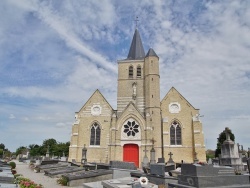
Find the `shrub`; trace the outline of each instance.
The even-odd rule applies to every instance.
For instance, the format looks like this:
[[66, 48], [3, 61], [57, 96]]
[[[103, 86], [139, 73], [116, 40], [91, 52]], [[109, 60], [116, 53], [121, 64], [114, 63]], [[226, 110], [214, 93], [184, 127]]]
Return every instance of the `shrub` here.
[[66, 177], [62, 177], [58, 179], [57, 182], [59, 184], [65, 186], [67, 186], [68, 182], [68, 179]]
[[16, 163], [12, 161], [12, 162], [9, 163], [9, 164], [11, 167], [11, 169], [15, 169], [16, 165]]

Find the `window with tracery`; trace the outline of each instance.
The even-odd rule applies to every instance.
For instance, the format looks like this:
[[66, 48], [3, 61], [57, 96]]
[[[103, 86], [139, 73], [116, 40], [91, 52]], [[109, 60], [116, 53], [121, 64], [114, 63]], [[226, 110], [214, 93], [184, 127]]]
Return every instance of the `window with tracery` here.
[[91, 127], [90, 143], [90, 145], [100, 145], [100, 137], [101, 131], [100, 126], [96, 123], [94, 123]]
[[177, 121], [175, 121], [171, 124], [170, 129], [170, 145], [180, 145], [182, 144], [181, 131], [181, 127]]
[[129, 69], [129, 78], [133, 78], [133, 66], [130, 66]]
[[141, 66], [138, 66], [137, 69], [137, 77], [140, 78], [141, 76]]

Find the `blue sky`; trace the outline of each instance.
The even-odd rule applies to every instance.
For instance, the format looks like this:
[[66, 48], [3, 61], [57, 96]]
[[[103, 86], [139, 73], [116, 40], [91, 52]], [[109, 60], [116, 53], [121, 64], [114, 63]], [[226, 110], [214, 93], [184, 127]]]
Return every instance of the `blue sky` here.
[[53, 138], [60, 142], [70, 141], [72, 123], [74, 122], [74, 113], [80, 109], [96, 89], [100, 90], [115, 110], [116, 108], [117, 76], [117, 60], [126, 58], [135, 28], [135, 17], [139, 17], [138, 28], [146, 51], [152, 46], [160, 58], [161, 88], [161, 99], [173, 85], [194, 107], [200, 109], [205, 137], [206, 149], [215, 149], [218, 135], [228, 126], [236, 136], [236, 142], [242, 144], [246, 150], [249, 146], [250, 122], [250, 7], [249, 0], [229, 1], [207, 1], [203, 0], [169, 1], [151, 0], [125, 1], [105, 0], [101, 1], [71, 0], [56, 1], [38, 0], [30, 1], [2, 0], [0, 4], [0, 127], [0, 143], [4, 143], [9, 150], [14, 151], [19, 147], [31, 144], [42, 144], [43, 140]]

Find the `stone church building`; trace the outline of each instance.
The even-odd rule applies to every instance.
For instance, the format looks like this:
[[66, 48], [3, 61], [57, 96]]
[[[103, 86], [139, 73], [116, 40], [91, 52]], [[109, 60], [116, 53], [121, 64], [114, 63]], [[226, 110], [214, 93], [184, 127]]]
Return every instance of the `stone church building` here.
[[160, 86], [159, 63], [159, 58], [151, 47], [145, 55], [140, 35], [136, 28], [127, 58], [122, 60], [118, 60], [118, 71], [117, 106], [117, 110], [113, 109], [112, 107], [99, 90], [96, 90], [75, 116], [75, 121], [72, 127], [72, 130], [69, 153], [69, 161], [75, 160], [81, 163], [82, 155], [82, 150], [84, 146], [87, 148], [87, 158], [88, 162], [108, 162], [111, 160], [127, 161], [134, 162], [136, 166], [141, 167], [143, 160], [150, 159], [150, 150], [154, 147], [156, 163], [159, 158], [164, 158], [167, 163], [171, 151], [173, 160], [178, 163], [182, 161], [192, 163], [196, 159], [205, 163], [206, 157], [202, 124], [199, 119], [199, 109], [194, 108], [173, 86], [161, 101], [160, 98]]

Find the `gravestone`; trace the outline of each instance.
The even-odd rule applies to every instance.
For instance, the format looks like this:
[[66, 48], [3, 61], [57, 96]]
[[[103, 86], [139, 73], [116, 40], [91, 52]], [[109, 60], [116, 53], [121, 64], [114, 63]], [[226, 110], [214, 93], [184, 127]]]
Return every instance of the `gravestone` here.
[[213, 160], [212, 158], [212, 164], [215, 165], [219, 165], [219, 159], [218, 158], [214, 158]]
[[155, 150], [153, 146], [152, 149], [150, 151], [150, 164], [155, 164], [156, 163], [155, 156]]
[[248, 172], [250, 175], [250, 158], [247, 159]]
[[110, 168], [126, 169], [133, 170], [137, 170], [137, 168], [133, 162], [116, 161], [110, 161]]
[[171, 188], [176, 187], [174, 188], [183, 187], [189, 188], [194, 187], [206, 188], [215, 187], [224, 187], [228, 186], [236, 188], [241, 187], [250, 187], [248, 176], [242, 175], [235, 175], [235, 173], [234, 168], [225, 166], [200, 165], [198, 164], [182, 164], [181, 173], [178, 177], [178, 183], [176, 184], [171, 184], [173, 183], [168, 184], [168, 187]]
[[171, 166], [169, 165], [175, 165], [175, 162], [174, 162], [172, 157], [173, 153], [171, 151], [168, 155], [170, 156], [168, 162], [167, 160], [167, 165]]
[[139, 179], [135, 180], [134, 178], [128, 177], [123, 177], [125, 178], [113, 179], [102, 181], [102, 184], [103, 188], [142, 188], [140, 187], [149, 188], [157, 188], [158, 186], [154, 184], [149, 182], [146, 184], [142, 186], [143, 185], [140, 185]]
[[137, 168], [133, 162], [117, 161], [110, 161], [110, 168], [113, 172], [113, 174], [112, 178], [115, 179], [123, 177], [130, 177], [131, 175], [131, 173], [138, 173], [138, 172]]
[[153, 175], [164, 177], [165, 175], [165, 164], [151, 164], [150, 167], [150, 174]]
[[100, 181], [110, 179], [112, 178], [112, 170], [108, 170], [100, 169], [99, 170], [83, 171], [76, 172], [62, 175], [62, 177], [66, 178], [68, 182], [68, 186], [72, 187], [75, 186], [79, 186], [83, 184], [84, 183]]
[[159, 164], [151, 164], [150, 167], [150, 174], [146, 174], [148, 175], [146, 176], [149, 180], [151, 182], [157, 185], [167, 185], [169, 183], [177, 183], [177, 178], [175, 177], [171, 177], [169, 172], [166, 172], [166, 168], [165, 164], [161, 163], [157, 163]]
[[16, 188], [19, 186], [15, 184], [4, 183], [0, 183], [0, 187], [3, 188]]
[[210, 157], [208, 160], [208, 164], [211, 165], [212, 165], [212, 159]]
[[229, 166], [234, 167], [234, 169], [238, 171], [242, 171], [244, 170], [244, 166], [242, 162], [241, 158], [239, 154], [239, 149], [237, 145], [230, 139], [229, 129], [226, 126], [225, 131], [226, 135], [226, 139], [223, 143], [221, 147], [220, 165], [223, 166]]
[[143, 150], [145, 153], [142, 164], [142, 167], [148, 167], [149, 165], [149, 160], [147, 156], [147, 153], [148, 149], [147, 151], [145, 147], [145, 150]]
[[36, 166], [37, 173], [38, 172], [43, 172], [44, 170], [53, 169], [58, 169], [67, 167], [69, 165], [66, 163], [56, 163], [58, 164], [54, 164], [40, 165]]
[[8, 173], [4, 172], [0, 172], [0, 183], [8, 183], [9, 184], [14, 183], [14, 178], [13, 174]]
[[71, 166], [67, 167], [56, 169], [52, 169], [44, 170], [44, 174], [50, 177], [59, 177], [63, 174], [76, 172], [81, 171], [85, 171], [82, 167], [78, 167]]

